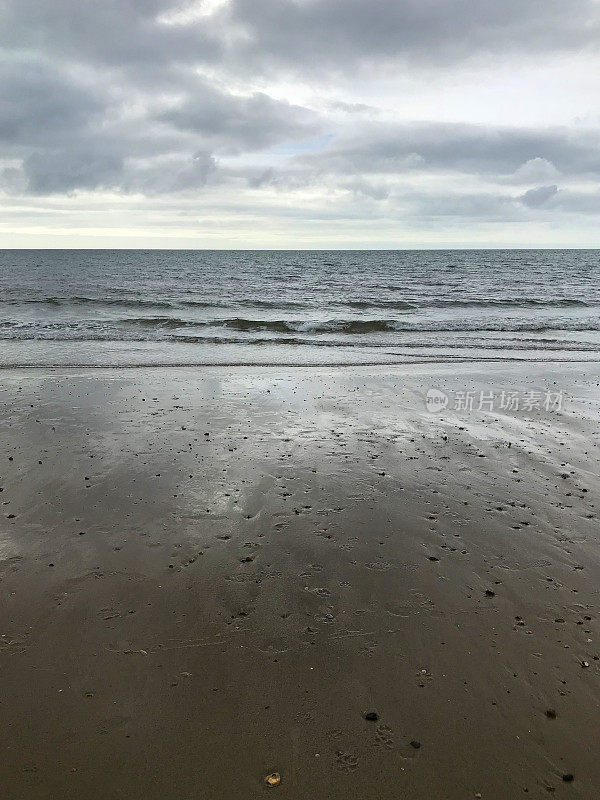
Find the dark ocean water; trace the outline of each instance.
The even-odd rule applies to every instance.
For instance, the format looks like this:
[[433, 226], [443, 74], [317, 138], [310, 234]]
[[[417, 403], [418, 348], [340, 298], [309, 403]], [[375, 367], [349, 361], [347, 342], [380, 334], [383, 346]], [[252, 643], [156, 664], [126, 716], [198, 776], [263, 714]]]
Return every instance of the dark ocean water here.
[[232, 251], [0, 250], [0, 365], [225, 364], [335, 364], [507, 359], [538, 360], [597, 360], [600, 353], [600, 251], [555, 250], [425, 251]]

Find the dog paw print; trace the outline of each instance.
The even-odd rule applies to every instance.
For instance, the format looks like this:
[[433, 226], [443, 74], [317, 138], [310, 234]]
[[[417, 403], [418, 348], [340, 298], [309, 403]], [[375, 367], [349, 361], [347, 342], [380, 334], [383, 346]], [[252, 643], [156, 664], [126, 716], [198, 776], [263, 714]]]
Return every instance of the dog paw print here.
[[395, 742], [393, 730], [388, 726], [384, 724], [380, 724], [376, 729], [375, 742], [376, 746], [388, 749], [393, 749]]
[[358, 758], [354, 755], [350, 753], [342, 751], [338, 751], [336, 754], [336, 766], [340, 771], [348, 773], [354, 772], [359, 766]]

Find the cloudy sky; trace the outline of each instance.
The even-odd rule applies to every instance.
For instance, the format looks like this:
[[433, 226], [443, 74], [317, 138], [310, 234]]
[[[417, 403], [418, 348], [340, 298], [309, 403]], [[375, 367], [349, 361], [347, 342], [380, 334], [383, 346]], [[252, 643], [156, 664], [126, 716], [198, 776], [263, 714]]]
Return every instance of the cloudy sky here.
[[300, 247], [600, 246], [600, 0], [189, 0], [0, 0], [0, 247]]

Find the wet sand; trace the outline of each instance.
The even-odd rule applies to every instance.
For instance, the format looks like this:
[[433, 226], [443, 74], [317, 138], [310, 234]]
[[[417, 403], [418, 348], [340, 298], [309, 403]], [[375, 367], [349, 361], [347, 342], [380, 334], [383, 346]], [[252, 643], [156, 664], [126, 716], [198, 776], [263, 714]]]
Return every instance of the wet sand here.
[[[364, 798], [446, 800], [600, 796], [600, 670], [598, 632], [600, 578], [598, 455], [600, 400], [598, 365], [461, 364], [324, 370], [257, 368], [2, 371], [0, 383], [0, 709], [1, 731], [0, 791], [3, 798], [115, 798]], [[563, 389], [563, 411], [426, 411], [423, 397], [430, 386], [453, 391]], [[276, 770], [281, 785], [270, 789], [263, 778]]]

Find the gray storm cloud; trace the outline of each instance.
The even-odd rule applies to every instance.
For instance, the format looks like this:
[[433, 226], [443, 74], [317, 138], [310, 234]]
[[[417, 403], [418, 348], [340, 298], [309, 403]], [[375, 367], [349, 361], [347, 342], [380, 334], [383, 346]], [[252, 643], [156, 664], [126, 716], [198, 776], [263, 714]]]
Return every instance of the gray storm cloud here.
[[414, 60], [421, 62], [446, 63], [471, 57], [480, 51], [536, 52], [577, 47], [597, 46], [600, 29], [600, 10], [595, 0], [576, 0], [568, 4], [560, 0], [503, 0], [499, 3], [488, 0], [369, 0], [234, 0], [226, 7], [230, 21], [243, 25], [249, 36], [241, 51], [262, 61], [274, 61], [310, 69], [322, 66], [343, 70], [351, 63], [391, 59]]
[[558, 193], [558, 188], [555, 184], [548, 186], [543, 186], [529, 190], [520, 198], [523, 203], [531, 208], [536, 208], [542, 206], [552, 199]]
[[[51, 0], [5, 0], [0, 16], [0, 191], [5, 198], [85, 195], [87, 204], [108, 193], [125, 197], [163, 197], [174, 214], [180, 201], [215, 204], [234, 226], [236, 215], [251, 213], [265, 220], [287, 213], [290, 219], [328, 217], [433, 220], [441, 218], [512, 220], [596, 214], [600, 168], [600, 123], [584, 102], [579, 120], [566, 117], [561, 124], [529, 119], [507, 107], [502, 124], [491, 122], [493, 99], [481, 120], [476, 104], [439, 113], [446, 85], [483, 68], [535, 70], [539, 58], [550, 66], [569, 56], [597, 64], [600, 27], [600, 4], [594, 1], [470, 0], [232, 0], [176, 3], [163, 0]], [[410, 84], [439, 86], [439, 99], [412, 120], [403, 99]], [[536, 99], [524, 87], [521, 108]], [[366, 99], [362, 86], [372, 87]]]

